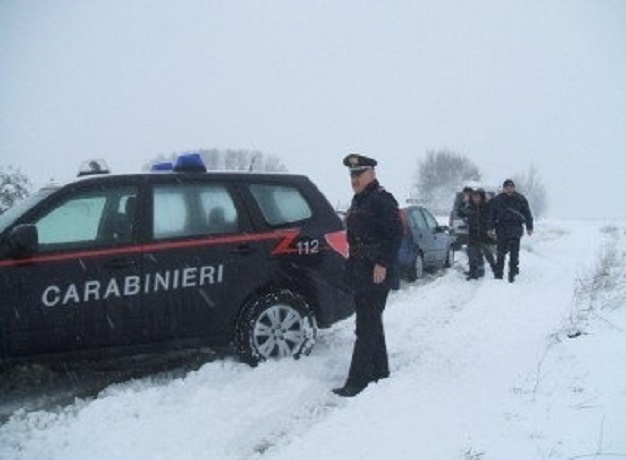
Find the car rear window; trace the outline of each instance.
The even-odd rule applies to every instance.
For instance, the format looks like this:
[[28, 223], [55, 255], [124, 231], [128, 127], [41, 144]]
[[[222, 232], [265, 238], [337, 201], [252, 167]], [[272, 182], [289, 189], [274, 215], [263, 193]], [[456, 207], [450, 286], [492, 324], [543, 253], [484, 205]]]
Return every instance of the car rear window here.
[[252, 184], [250, 187], [251, 192], [259, 207], [267, 223], [272, 226], [278, 226], [298, 222], [310, 218], [313, 214], [310, 206], [300, 190], [293, 186], [273, 184]]

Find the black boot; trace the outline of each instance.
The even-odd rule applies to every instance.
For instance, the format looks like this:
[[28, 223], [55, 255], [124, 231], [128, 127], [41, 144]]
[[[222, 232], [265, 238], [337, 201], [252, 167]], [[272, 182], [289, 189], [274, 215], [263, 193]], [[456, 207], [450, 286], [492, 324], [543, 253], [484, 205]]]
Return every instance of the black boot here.
[[357, 395], [364, 390], [365, 386], [358, 386], [344, 385], [343, 387], [334, 389], [331, 391], [335, 394], [342, 397], [353, 397]]

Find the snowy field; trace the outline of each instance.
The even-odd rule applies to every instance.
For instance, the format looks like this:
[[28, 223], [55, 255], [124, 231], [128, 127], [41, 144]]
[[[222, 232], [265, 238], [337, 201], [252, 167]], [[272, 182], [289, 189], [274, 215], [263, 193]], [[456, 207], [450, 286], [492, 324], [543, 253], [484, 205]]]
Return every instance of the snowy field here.
[[396, 460], [505, 460], [626, 458], [626, 223], [538, 221], [535, 234], [522, 240], [521, 273], [515, 284], [488, 278], [468, 283], [462, 273], [466, 262], [460, 254], [453, 268], [403, 288], [391, 295], [384, 318], [392, 372], [391, 378], [371, 386], [355, 399], [341, 399], [329, 391], [344, 383], [353, 345], [354, 317], [321, 332], [317, 346], [309, 358], [268, 363], [253, 369], [230, 358], [216, 360], [179, 377], [149, 377], [113, 385], [93, 397], [43, 411], [17, 410], [0, 428], [0, 459], [65, 460], [163, 459], [248, 460], [256, 459], [279, 460]]

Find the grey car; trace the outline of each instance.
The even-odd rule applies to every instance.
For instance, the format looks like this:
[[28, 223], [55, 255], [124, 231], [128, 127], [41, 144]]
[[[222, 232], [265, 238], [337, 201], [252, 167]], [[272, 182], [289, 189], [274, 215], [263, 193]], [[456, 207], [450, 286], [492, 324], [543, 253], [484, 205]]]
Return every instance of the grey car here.
[[411, 206], [400, 209], [404, 230], [403, 238], [399, 254], [400, 276], [409, 281], [414, 281], [422, 276], [426, 270], [433, 270], [450, 267], [454, 259], [454, 238], [449, 233], [449, 228], [439, 224], [431, 212], [421, 206]]

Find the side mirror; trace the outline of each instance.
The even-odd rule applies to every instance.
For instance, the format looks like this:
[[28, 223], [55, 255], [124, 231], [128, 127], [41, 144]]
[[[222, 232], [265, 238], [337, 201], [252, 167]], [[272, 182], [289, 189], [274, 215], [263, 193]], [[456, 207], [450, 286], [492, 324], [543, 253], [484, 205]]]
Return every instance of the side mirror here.
[[38, 252], [38, 233], [36, 225], [26, 224], [23, 225], [18, 225], [12, 229], [8, 236], [9, 255], [13, 258], [18, 259], [31, 257]]
[[450, 229], [448, 226], [442, 225], [440, 225], [436, 227], [435, 230], [437, 233], [448, 233]]

